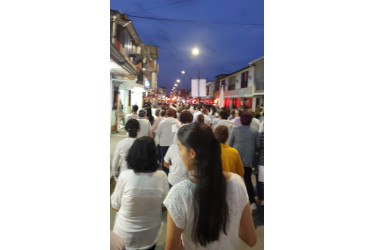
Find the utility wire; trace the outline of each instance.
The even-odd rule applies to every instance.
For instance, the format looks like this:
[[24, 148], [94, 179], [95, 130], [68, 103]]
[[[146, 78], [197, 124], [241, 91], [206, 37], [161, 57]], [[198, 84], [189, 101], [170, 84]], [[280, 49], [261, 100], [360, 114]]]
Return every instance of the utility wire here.
[[181, 1], [175, 2], [168, 4], [162, 5], [155, 7], [143, 10], [141, 10], [133, 12], [127, 13], [130, 14], [137, 13], [139, 12], [151, 10], [164, 7], [180, 3], [185, 2], [187, 1], [185, 0]]
[[230, 22], [226, 21], [222, 22], [212, 21], [201, 21], [195, 20], [177, 19], [166, 18], [150, 17], [138, 16], [132, 15], [128, 15], [129, 17], [136, 18], [147, 19], [163, 21], [176, 22], [194, 23], [199, 24], [209, 24], [228, 25], [244, 25], [242, 26], [251, 25], [262, 26], [265, 24], [258, 24], [242, 23]]

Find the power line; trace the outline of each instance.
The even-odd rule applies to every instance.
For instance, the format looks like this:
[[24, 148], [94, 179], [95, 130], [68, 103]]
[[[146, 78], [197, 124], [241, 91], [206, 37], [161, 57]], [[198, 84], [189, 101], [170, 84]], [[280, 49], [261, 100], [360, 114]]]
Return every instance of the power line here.
[[226, 21], [222, 22], [214, 21], [202, 21], [196, 20], [178, 19], [165, 18], [151, 17], [138, 16], [132, 15], [128, 15], [129, 17], [136, 18], [147, 19], [163, 21], [176, 22], [194, 23], [197, 24], [206, 24], [231, 25], [244, 25], [242, 26], [251, 25], [262, 26], [265, 24], [259, 24], [243, 23], [239, 23]]
[[186, 0], [182, 0], [184, 1], [175, 2], [168, 4], [162, 5], [147, 9], [143, 10], [141, 10], [133, 12], [127, 13], [130, 14], [131, 14], [139, 12], [151, 10], [164, 7], [180, 3], [185, 2], [186, 2]]

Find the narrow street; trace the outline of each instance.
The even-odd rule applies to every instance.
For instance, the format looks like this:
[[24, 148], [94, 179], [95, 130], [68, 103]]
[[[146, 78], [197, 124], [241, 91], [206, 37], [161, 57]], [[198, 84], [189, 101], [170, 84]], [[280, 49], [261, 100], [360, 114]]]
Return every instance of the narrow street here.
[[[263, 250], [264, 248], [264, 207], [259, 206], [256, 212], [253, 216], [254, 223], [256, 228], [257, 237], [257, 241], [256, 245], [252, 248], [246, 245], [241, 240], [241, 244], [238, 250], [244, 250], [248, 249]], [[113, 156], [117, 143], [125, 137], [125, 131], [122, 129], [119, 133], [111, 134], [110, 139], [110, 163]], [[161, 228], [162, 231], [157, 243], [156, 250], [163, 250], [165, 246], [166, 234], [166, 213], [163, 213], [162, 220]], [[116, 213], [109, 205], [110, 211], [110, 228], [112, 231]], [[253, 175], [253, 182], [255, 185], [255, 179]], [[110, 170], [111, 172], [111, 167]]]

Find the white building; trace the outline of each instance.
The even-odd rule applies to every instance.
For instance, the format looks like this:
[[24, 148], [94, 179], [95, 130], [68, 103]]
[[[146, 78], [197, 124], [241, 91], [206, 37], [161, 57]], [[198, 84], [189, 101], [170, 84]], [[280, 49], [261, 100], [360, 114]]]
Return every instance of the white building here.
[[[241, 106], [245, 108], [255, 110], [256, 106], [260, 105], [264, 105], [264, 57], [260, 58], [250, 62], [248, 66], [238, 70], [230, 74], [220, 75], [216, 77], [216, 86], [224, 86], [224, 107], [229, 108], [235, 108]], [[218, 98], [220, 94], [220, 90], [218, 90], [213, 97]]]

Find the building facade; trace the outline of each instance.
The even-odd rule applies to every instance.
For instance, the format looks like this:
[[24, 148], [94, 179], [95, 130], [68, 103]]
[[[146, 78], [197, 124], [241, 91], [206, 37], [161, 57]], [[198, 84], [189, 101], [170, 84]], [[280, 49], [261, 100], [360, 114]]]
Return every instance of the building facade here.
[[155, 59], [159, 59], [157, 47], [150, 45], [145, 45], [138, 35], [132, 21], [128, 19], [127, 15], [115, 10], [110, 10], [110, 69], [111, 109], [111, 131], [117, 131], [123, 126], [122, 117], [131, 112], [131, 106], [135, 104], [142, 108], [144, 98], [153, 92], [157, 92], [157, 76], [159, 68]]
[[216, 76], [214, 100], [220, 96], [220, 87], [223, 86], [224, 94], [223, 106], [229, 109], [234, 108], [241, 107], [255, 111], [256, 107], [260, 105], [264, 106], [264, 57], [263, 57], [250, 62], [248, 66], [238, 70], [230, 74], [224, 74]]

